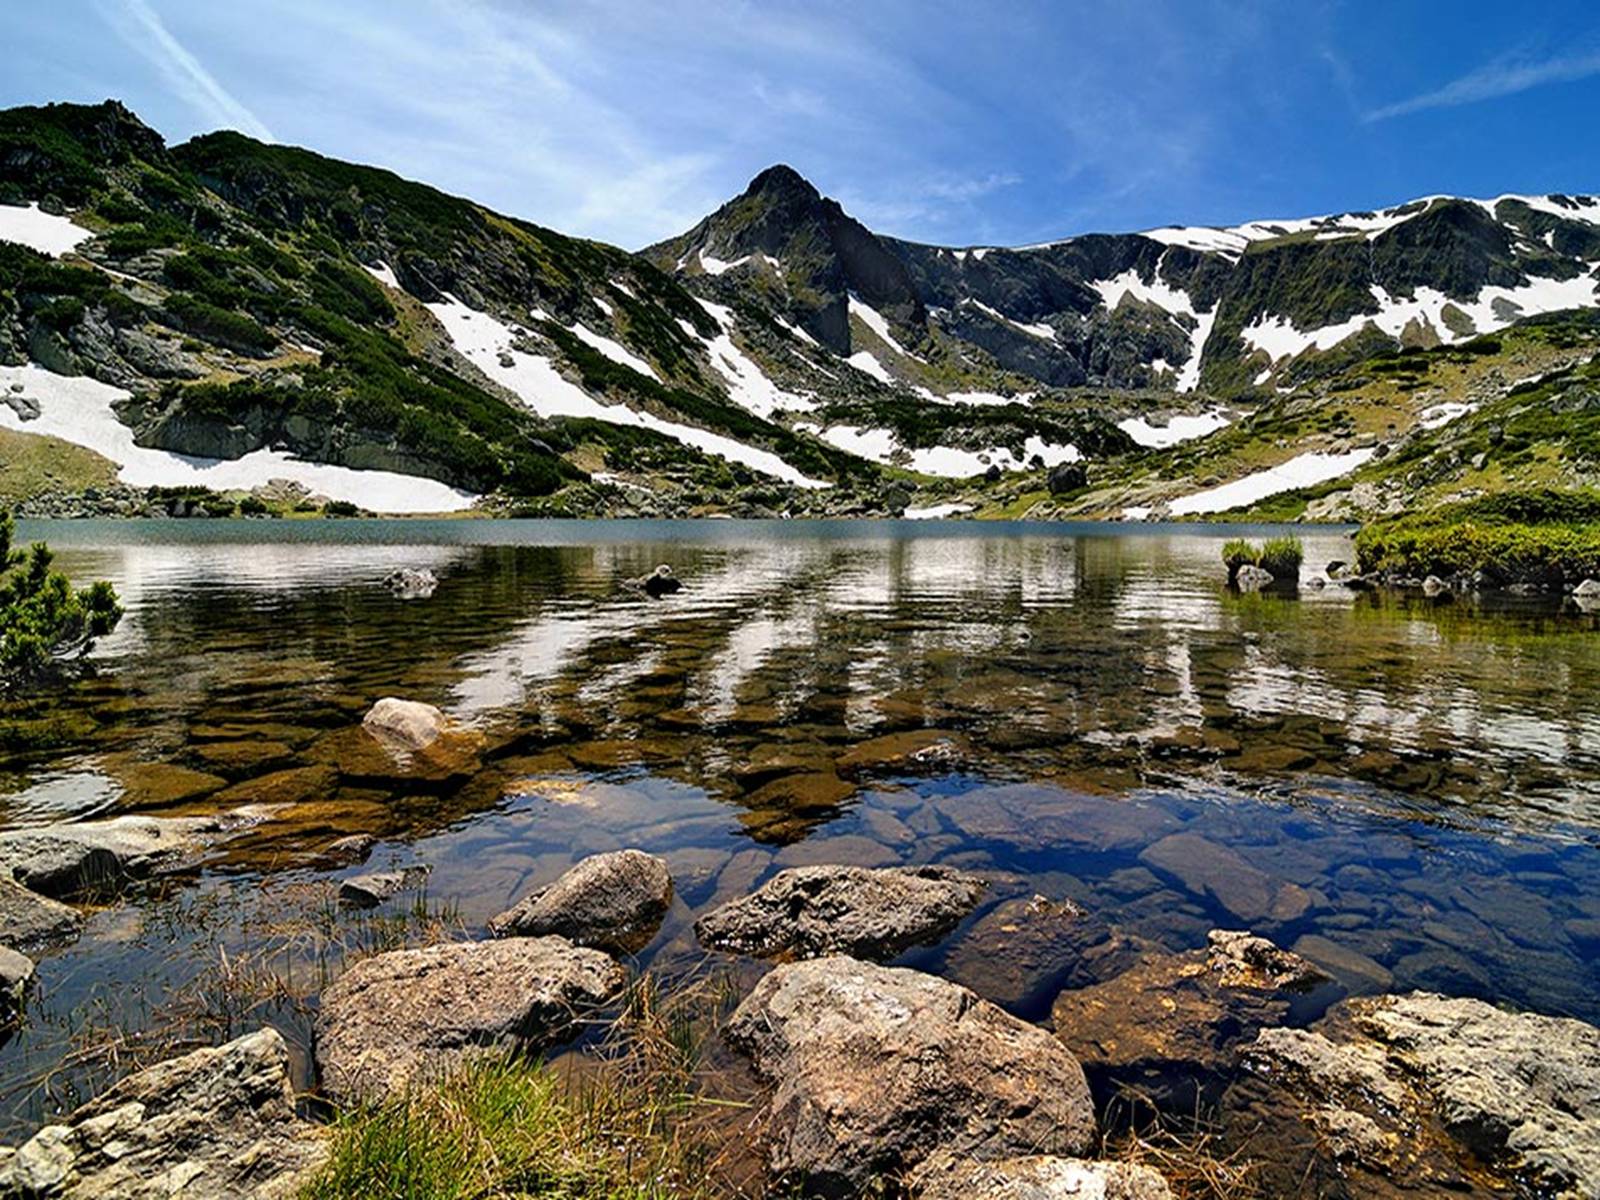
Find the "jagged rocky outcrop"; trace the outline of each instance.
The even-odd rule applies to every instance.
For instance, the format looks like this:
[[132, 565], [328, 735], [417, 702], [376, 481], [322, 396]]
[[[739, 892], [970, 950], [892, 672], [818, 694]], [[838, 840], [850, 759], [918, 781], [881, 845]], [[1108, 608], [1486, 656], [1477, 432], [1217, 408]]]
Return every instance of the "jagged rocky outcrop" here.
[[13, 1153], [0, 1151], [0, 1196], [8, 1200], [87, 1200], [91, 1197], [117, 1197], [123, 1200], [168, 1200], [176, 1196], [214, 1197], [220, 1200], [288, 1200], [326, 1156], [325, 1131], [297, 1116], [287, 1048], [281, 1035], [268, 1027], [215, 1048], [202, 1049], [132, 1074], [59, 1122], [47, 1125]]

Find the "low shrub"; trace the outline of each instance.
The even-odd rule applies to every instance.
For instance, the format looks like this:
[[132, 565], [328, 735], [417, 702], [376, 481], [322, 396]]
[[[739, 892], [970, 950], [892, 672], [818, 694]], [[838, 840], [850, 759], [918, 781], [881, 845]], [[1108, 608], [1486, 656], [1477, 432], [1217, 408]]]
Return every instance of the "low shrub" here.
[[1231, 539], [1222, 547], [1222, 559], [1227, 569], [1229, 586], [1236, 585], [1240, 569], [1247, 565], [1257, 566], [1273, 575], [1276, 580], [1285, 581], [1298, 578], [1303, 559], [1303, 546], [1299, 539], [1292, 536], [1282, 536], [1266, 540], [1260, 547], [1244, 539]]
[[12, 551], [13, 522], [9, 512], [0, 511], [0, 689], [38, 682], [89, 650], [95, 639], [113, 631], [123, 614], [117, 595], [109, 583], [100, 581], [83, 590], [74, 590], [65, 574], [52, 569], [53, 557], [45, 543], [35, 543], [26, 551]]

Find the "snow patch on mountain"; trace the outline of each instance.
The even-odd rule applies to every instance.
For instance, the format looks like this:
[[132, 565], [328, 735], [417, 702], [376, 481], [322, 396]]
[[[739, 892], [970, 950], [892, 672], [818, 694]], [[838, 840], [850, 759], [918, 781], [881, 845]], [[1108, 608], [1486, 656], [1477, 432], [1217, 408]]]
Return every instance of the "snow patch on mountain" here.
[[615, 340], [595, 332], [580, 322], [576, 322], [568, 327], [575, 336], [610, 360], [660, 382], [660, 376], [649, 362], [630, 351]]
[[[1412, 299], [1396, 298], [1376, 284], [1370, 289], [1381, 310], [1375, 314], [1359, 314], [1345, 321], [1301, 332], [1286, 316], [1262, 315], [1242, 331], [1242, 338], [1252, 349], [1264, 351], [1276, 362], [1299, 355], [1309, 349], [1327, 350], [1370, 325], [1396, 338], [1413, 322], [1429, 327], [1446, 344], [1503, 328], [1526, 316], [1596, 305], [1600, 287], [1592, 276], [1578, 276], [1569, 280], [1534, 277], [1522, 287], [1487, 286], [1473, 300], [1456, 300], [1432, 288], [1418, 286]], [[1444, 318], [1445, 309], [1453, 309], [1471, 325], [1471, 332], [1457, 333]]]
[[378, 513], [409, 514], [457, 511], [470, 507], [477, 497], [434, 480], [386, 471], [357, 469], [295, 459], [280, 450], [259, 449], [234, 460], [200, 458], [134, 444], [133, 430], [119, 420], [112, 405], [129, 397], [129, 392], [84, 376], [61, 376], [34, 365], [15, 367], [0, 366], [0, 388], [23, 387], [21, 394], [39, 402], [39, 417], [25, 422], [9, 407], [0, 405], [0, 426], [36, 434], [49, 435], [96, 452], [116, 465], [121, 482], [134, 487], [204, 486], [218, 491], [254, 489], [276, 480], [289, 480], [330, 499], [347, 501]]
[[24, 207], [0, 204], [0, 240], [20, 244], [52, 257], [59, 257], [73, 250], [92, 236], [92, 232], [75, 224], [66, 217], [43, 212], [35, 201]]
[[892, 385], [896, 382], [876, 357], [866, 350], [860, 350], [850, 355], [845, 361], [857, 369], [877, 379], [886, 384]]
[[513, 348], [514, 331], [490, 315], [473, 309], [446, 292], [444, 299], [426, 306], [441, 323], [457, 349], [489, 377], [518, 396], [533, 412], [546, 417], [580, 417], [654, 430], [703, 451], [803, 487], [819, 488], [831, 485], [807, 477], [777, 455], [706, 430], [669, 421], [620, 405], [604, 404], [561, 375], [551, 359]]
[[1023, 470], [1036, 455], [1047, 467], [1078, 460], [1081, 456], [1076, 446], [1048, 443], [1036, 436], [1027, 439], [1020, 457], [1004, 446], [980, 450], [943, 446], [910, 449], [900, 444], [893, 431], [887, 429], [840, 425], [823, 428], [808, 425], [796, 427], [812, 433], [837, 448], [883, 465], [898, 465], [923, 474], [954, 478], [968, 478], [985, 473], [993, 465], [1005, 470]]
[[1186, 291], [1171, 286], [1160, 277], [1161, 260], [1157, 261], [1150, 281], [1143, 279], [1137, 270], [1132, 268], [1112, 278], [1090, 282], [1089, 286], [1099, 293], [1108, 311], [1113, 311], [1127, 298], [1151, 304], [1173, 315], [1187, 317], [1192, 323], [1189, 333], [1191, 350], [1174, 384], [1177, 392], [1193, 392], [1199, 385], [1202, 351], [1215, 323], [1217, 312], [1216, 306], [1205, 312], [1197, 311], [1191, 297]]
[[1220, 410], [1199, 414], [1178, 414], [1170, 417], [1165, 425], [1154, 425], [1143, 416], [1124, 419], [1117, 424], [1138, 445], [1149, 448], [1164, 448], [1211, 433], [1230, 424], [1230, 417]]
[[977, 298], [964, 298], [961, 303], [970, 304], [989, 315], [993, 319], [1043, 340], [1055, 341], [1057, 337], [1056, 330], [1047, 324], [1039, 323], [1030, 324], [1008, 316]]
[[959, 502], [949, 502], [935, 505], [920, 507], [907, 507], [902, 514], [904, 519], [915, 520], [939, 520], [973, 511], [973, 505]]
[[374, 279], [388, 287], [397, 291], [402, 290], [396, 275], [392, 268], [384, 262], [380, 261], [371, 264], [364, 264], [364, 268]]
[[1325, 482], [1353, 471], [1373, 457], [1374, 449], [1362, 448], [1339, 454], [1306, 452], [1278, 465], [1220, 486], [1179, 498], [1168, 505], [1169, 512], [1175, 516], [1225, 511], [1248, 506], [1273, 495]]
[[906, 349], [895, 337], [888, 321], [875, 309], [861, 300], [853, 293], [848, 296], [848, 310], [850, 314], [857, 317], [881, 340], [902, 357], [915, 359], [919, 357]]

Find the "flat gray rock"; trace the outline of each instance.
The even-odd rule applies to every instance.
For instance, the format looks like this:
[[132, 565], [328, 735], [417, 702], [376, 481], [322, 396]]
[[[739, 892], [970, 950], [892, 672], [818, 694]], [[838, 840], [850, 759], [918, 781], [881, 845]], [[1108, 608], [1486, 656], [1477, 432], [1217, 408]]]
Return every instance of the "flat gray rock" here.
[[1036, 1155], [977, 1161], [940, 1152], [925, 1162], [910, 1177], [907, 1190], [918, 1200], [1172, 1200], [1172, 1192], [1160, 1173], [1143, 1165], [1097, 1160]]
[[426, 880], [430, 870], [427, 866], [414, 865], [393, 871], [364, 873], [349, 877], [341, 882], [338, 894], [340, 901], [359, 907], [374, 907], [406, 890], [418, 887]]
[[497, 1049], [536, 1052], [567, 1037], [577, 1017], [618, 994], [625, 980], [624, 970], [601, 951], [577, 947], [557, 936], [441, 945], [389, 952], [358, 961], [323, 993], [317, 1024], [316, 1058], [326, 1093], [343, 1103], [377, 1100], [403, 1089], [416, 1077], [432, 1077], [456, 1067], [469, 1055]]
[[169, 1200], [176, 1196], [226, 1200], [289, 1200], [327, 1154], [323, 1129], [297, 1118], [287, 1048], [280, 1034], [268, 1027], [219, 1047], [200, 1050], [132, 1074], [58, 1124], [47, 1125], [7, 1158], [0, 1155], [0, 1196], [82, 1200], [111, 1197], [121, 1200]]
[[117, 890], [128, 878], [140, 878], [193, 861], [208, 843], [207, 835], [226, 831], [234, 818], [164, 818], [125, 816], [103, 821], [59, 824], [0, 833], [0, 876], [8, 872], [17, 883], [37, 893], [57, 899]]
[[725, 1026], [724, 1037], [774, 1087], [763, 1121], [773, 1179], [803, 1181], [806, 1187], [831, 1194], [852, 1193], [880, 1174], [909, 1170], [938, 1150], [979, 1159], [1036, 1153], [1082, 1155], [1096, 1138], [1095, 1112], [1083, 1071], [1074, 1057], [1046, 1031], [1011, 1016], [963, 987], [913, 970], [889, 968], [838, 956], [778, 966], [760, 981]]
[[83, 919], [80, 913], [69, 906], [34, 892], [0, 875], [0, 945], [16, 949], [26, 949], [69, 941], [77, 936], [82, 927]]
[[836, 953], [877, 960], [891, 958], [910, 946], [934, 940], [957, 924], [977, 904], [987, 886], [982, 877], [941, 866], [871, 868], [820, 864], [781, 871], [753, 894], [725, 905], [700, 918], [695, 927], [700, 942], [708, 948], [761, 957], [813, 958]]
[[633, 953], [648, 944], [658, 931], [670, 905], [673, 892], [672, 878], [664, 860], [634, 848], [589, 856], [564, 873], [554, 883], [527, 896], [514, 907], [490, 920], [490, 929], [497, 937], [558, 935], [580, 946], [591, 946], [615, 953]]

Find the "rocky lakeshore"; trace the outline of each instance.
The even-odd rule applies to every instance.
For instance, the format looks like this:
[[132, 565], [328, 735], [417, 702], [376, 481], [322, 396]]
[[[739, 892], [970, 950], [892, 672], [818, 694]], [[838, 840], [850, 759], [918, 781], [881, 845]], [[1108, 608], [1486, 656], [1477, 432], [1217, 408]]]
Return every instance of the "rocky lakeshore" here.
[[[749, 1125], [768, 1188], [829, 1196], [891, 1193], [919, 1197], [1117, 1197], [1142, 1200], [1201, 1194], [1181, 1161], [1107, 1161], [1128, 1135], [1203, 1116], [1218, 1147], [1250, 1157], [1250, 1195], [1409, 1196], [1600, 1195], [1600, 1029], [1580, 1021], [1526, 1014], [1432, 993], [1375, 994], [1359, 963], [1320, 954], [1325, 966], [1243, 930], [1212, 930], [1201, 948], [1173, 953], [1064, 901], [1018, 893], [1019, 880], [991, 872], [820, 864], [777, 871], [759, 888], [707, 910], [693, 929], [702, 948], [752, 978], [710, 1034], [751, 1078]], [[591, 1027], [608, 1025], [642, 984], [632, 953], [657, 938], [677, 898], [667, 861], [631, 848], [589, 856], [466, 939], [377, 952], [350, 963], [319, 996], [313, 1044], [319, 1094], [348, 1113], [447, 1081], [476, 1062], [550, 1053]], [[284, 1038], [269, 1027], [144, 1068], [0, 1154], [0, 1197], [297, 1197], [320, 1176], [339, 1134], [297, 1107]], [[27, 1020], [25, 949], [75, 934], [78, 900], [178, 866], [210, 841], [235, 834], [260, 814], [243, 811], [222, 822], [108, 821], [1, 837], [9, 1021]], [[964, 953], [1009, 966], [971, 987], [898, 963], [911, 948], [937, 945], [965, 921]], [[1045, 1023], [1022, 1020], [998, 1004], [1063, 978]], [[1176, 835], [1150, 861], [1165, 871], [1202, 870], [1203, 855]], [[1273, 912], [1294, 901], [1280, 895], [1261, 902]]]

